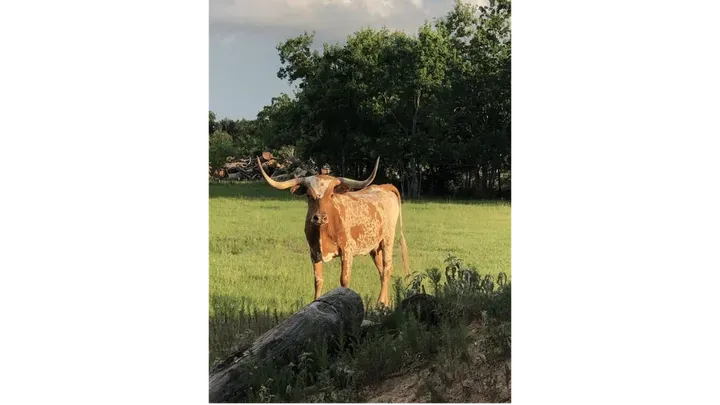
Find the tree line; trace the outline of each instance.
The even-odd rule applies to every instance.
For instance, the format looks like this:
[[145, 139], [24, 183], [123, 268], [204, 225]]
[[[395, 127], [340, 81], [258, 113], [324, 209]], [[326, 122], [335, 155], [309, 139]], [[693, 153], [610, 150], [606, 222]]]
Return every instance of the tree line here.
[[487, 8], [456, 1], [447, 15], [421, 25], [415, 35], [384, 29], [362, 29], [349, 36], [344, 44], [323, 44], [322, 51], [312, 50], [314, 33], [304, 33], [277, 45], [281, 65], [277, 77], [297, 86], [294, 96], [280, 94], [260, 110], [254, 120], [217, 120], [214, 113], [210, 111], [210, 164], [220, 164], [226, 156], [256, 154], [263, 150], [294, 155], [301, 159], [330, 164], [335, 175], [359, 178], [367, 174], [377, 156], [381, 157], [382, 172], [377, 179], [396, 184], [405, 197], [458, 195], [485, 198], [508, 197], [510, 188], [511, 124], [511, 69], [510, 0], [494, 0]]

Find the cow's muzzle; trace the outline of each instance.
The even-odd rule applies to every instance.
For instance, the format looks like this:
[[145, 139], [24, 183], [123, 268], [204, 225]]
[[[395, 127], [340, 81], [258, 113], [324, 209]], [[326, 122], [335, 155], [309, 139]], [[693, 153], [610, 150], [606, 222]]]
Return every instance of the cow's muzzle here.
[[311, 222], [316, 225], [322, 225], [327, 223], [328, 222], [328, 218], [326, 214], [318, 212], [319, 213], [314, 214], [311, 219]]

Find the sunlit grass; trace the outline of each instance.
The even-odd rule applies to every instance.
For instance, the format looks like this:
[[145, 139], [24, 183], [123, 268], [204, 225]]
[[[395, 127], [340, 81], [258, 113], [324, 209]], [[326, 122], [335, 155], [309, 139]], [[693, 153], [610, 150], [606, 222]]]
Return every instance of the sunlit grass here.
[[[260, 307], [286, 312], [294, 311], [299, 304], [306, 304], [312, 301], [314, 290], [313, 276], [308, 247], [303, 231], [307, 205], [304, 197], [294, 197], [287, 191], [278, 191], [261, 182], [233, 184], [210, 184], [209, 239], [210, 297], [241, 301]], [[412, 271], [423, 271], [429, 267], [440, 267], [449, 253], [461, 257], [467, 265], [475, 266], [481, 274], [510, 273], [510, 205], [506, 203], [427, 201], [427, 202], [403, 202], [404, 233], [407, 241]], [[355, 258], [350, 287], [366, 299], [374, 302], [380, 289], [378, 272], [369, 256]], [[324, 293], [340, 285], [340, 260], [336, 259], [324, 266]], [[396, 243], [394, 277], [403, 277], [399, 249]]]

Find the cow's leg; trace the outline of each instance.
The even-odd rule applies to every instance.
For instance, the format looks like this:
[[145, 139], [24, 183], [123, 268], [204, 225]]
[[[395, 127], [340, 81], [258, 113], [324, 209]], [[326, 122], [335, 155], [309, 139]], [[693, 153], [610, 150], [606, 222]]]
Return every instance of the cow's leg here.
[[323, 264], [321, 260], [317, 262], [313, 261], [313, 268], [315, 284], [315, 293], [314, 300], [318, 299], [321, 293], [323, 284]]
[[393, 257], [393, 249], [392, 240], [388, 244], [386, 240], [382, 251], [383, 271], [381, 277], [381, 287], [380, 296], [378, 301], [386, 306], [387, 306], [389, 302], [387, 297], [388, 291], [388, 285], [392, 274], [393, 268], [392, 255]]
[[342, 254], [341, 259], [342, 260], [341, 267], [341, 278], [340, 282], [342, 287], [348, 288], [349, 286], [351, 274], [351, 270], [353, 259], [352, 255], [346, 254]]
[[383, 267], [382, 246], [381, 244], [378, 248], [370, 252], [370, 256], [371, 256], [377, 268], [379, 273], [380, 279], [382, 282], [383, 271]]
[[[382, 242], [378, 248], [370, 252], [370, 254], [378, 270], [381, 286], [381, 293], [382, 291], [382, 287], [384, 270], [383, 259], [383, 255]], [[380, 303], [382, 295], [377, 298]]]

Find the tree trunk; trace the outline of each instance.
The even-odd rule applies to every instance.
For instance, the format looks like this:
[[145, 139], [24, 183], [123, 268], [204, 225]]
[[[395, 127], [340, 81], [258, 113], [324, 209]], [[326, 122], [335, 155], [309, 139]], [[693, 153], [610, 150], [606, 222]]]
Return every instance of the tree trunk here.
[[481, 177], [482, 175], [481, 184], [481, 193], [483, 197], [487, 194], [488, 182], [488, 171], [487, 164], [483, 163], [481, 167]]
[[[417, 89], [414, 101], [414, 111], [412, 120], [411, 135], [411, 145], [414, 145], [416, 141], [417, 124], [420, 106], [421, 90]], [[410, 167], [412, 167], [411, 188], [410, 195], [414, 198], [419, 196], [419, 191], [418, 170], [418, 166], [414, 157], [413, 158], [410, 163]], [[415, 149], [413, 146], [412, 148], [413, 152]]]
[[418, 198], [422, 193], [422, 171], [420, 166], [418, 163], [417, 167], [418, 173]]
[[497, 187], [497, 196], [498, 198], [502, 196], [502, 180], [501, 176], [502, 172], [500, 168], [498, 168], [496, 173], [498, 189]]
[[434, 196], [438, 193], [445, 193], [442, 191], [444, 188], [444, 183], [440, 180], [443, 176], [439, 173], [437, 168], [431, 167], [427, 172], [426, 180], [428, 191], [428, 195]]
[[341, 149], [341, 176], [344, 177], [345, 175], [345, 148], [344, 143]]
[[419, 166], [417, 163], [413, 165], [413, 170], [414, 174], [413, 179], [413, 189], [415, 199], [420, 197], [420, 183], [421, 175], [419, 170]]
[[408, 166], [407, 184], [408, 190], [408, 194], [409, 198], [414, 198], [414, 193], [415, 175], [412, 169], [412, 163], [409, 163]]
[[487, 189], [488, 193], [487, 195], [488, 197], [492, 195], [493, 190], [495, 190], [495, 169], [493, 169], [492, 164], [488, 170], [488, 182]]
[[364, 316], [364, 306], [360, 296], [348, 288], [339, 287], [322, 296], [255, 340], [251, 346], [234, 353], [211, 370], [209, 381], [209, 398], [211, 403], [241, 401], [250, 385], [250, 373], [254, 366], [295, 361], [309, 343], [332, 345], [339, 337], [351, 335], [358, 332]]

